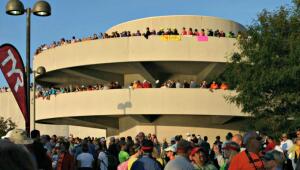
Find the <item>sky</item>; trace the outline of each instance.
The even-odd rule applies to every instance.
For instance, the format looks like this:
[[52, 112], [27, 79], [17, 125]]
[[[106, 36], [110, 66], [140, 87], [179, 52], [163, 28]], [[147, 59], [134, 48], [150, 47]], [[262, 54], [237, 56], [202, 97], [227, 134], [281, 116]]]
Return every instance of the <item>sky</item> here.
[[[52, 8], [52, 15], [48, 17], [39, 17], [32, 15], [31, 20], [31, 59], [36, 48], [42, 44], [49, 44], [62, 38], [70, 39], [72, 36], [76, 36], [77, 38], [89, 36], [95, 33], [105, 32], [109, 28], [122, 22], [146, 17], [168, 15], [195, 15], [214, 16], [232, 20], [240, 23], [246, 26], [251, 24], [257, 18], [257, 14], [264, 9], [270, 11], [278, 9], [281, 5], [286, 6], [292, 6], [291, 0], [152, 0], [150, 1], [140, 0], [55, 0], [47, 0], [50, 4]], [[0, 45], [4, 43], [11, 43], [18, 49], [25, 64], [26, 32], [26, 16], [10, 16], [5, 13], [5, 7], [8, 0], [0, 0]], [[32, 7], [37, 0], [21, 0], [26, 8]], [[0, 73], [0, 87], [7, 85], [2, 73]]]

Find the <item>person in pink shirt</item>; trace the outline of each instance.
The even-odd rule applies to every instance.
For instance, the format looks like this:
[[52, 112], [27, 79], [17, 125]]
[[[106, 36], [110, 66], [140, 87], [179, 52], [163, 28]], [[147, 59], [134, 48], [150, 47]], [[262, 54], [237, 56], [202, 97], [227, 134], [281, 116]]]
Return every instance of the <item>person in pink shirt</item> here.
[[205, 35], [205, 30], [203, 29], [202, 28], [199, 34], [201, 36], [205, 36], [206, 34]]

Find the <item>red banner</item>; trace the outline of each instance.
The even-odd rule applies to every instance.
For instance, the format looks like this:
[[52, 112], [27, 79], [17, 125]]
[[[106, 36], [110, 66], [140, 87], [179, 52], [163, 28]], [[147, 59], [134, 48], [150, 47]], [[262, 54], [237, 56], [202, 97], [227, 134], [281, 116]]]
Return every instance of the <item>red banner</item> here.
[[21, 57], [19, 53], [15, 47], [13, 45], [9, 44], [4, 44], [0, 46], [0, 67], [4, 76], [6, 79], [10, 88], [25, 119], [26, 125], [26, 126], [30, 124], [30, 113], [27, 113], [26, 96], [26, 82], [24, 65]]

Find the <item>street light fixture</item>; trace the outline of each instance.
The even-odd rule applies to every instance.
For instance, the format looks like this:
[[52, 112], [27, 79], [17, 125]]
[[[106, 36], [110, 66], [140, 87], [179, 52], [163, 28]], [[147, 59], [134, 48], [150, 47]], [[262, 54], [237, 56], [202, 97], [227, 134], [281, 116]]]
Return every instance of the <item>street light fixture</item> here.
[[9, 15], [23, 15], [25, 11], [23, 3], [18, 0], [11, 0], [7, 3], [6, 8], [6, 13]]
[[[48, 2], [41, 0], [36, 2], [34, 5], [33, 9], [29, 8], [25, 9], [23, 4], [21, 1], [17, 0], [9, 0], [9, 1], [6, 6], [6, 13], [9, 15], [17, 16], [19, 15], [23, 15], [26, 11], [26, 77], [27, 87], [26, 91], [27, 101], [27, 113], [30, 113], [30, 63], [30, 37], [31, 13], [32, 13], [37, 16], [50, 16], [51, 14], [51, 7]], [[29, 124], [26, 124], [26, 131], [30, 133], [30, 122], [29, 120]]]

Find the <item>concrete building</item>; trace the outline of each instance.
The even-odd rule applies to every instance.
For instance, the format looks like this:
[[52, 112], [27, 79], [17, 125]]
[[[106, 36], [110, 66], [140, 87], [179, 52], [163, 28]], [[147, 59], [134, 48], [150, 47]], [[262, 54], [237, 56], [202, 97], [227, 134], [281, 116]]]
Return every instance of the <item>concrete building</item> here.
[[[93, 40], [64, 45], [44, 51], [34, 57], [33, 67], [36, 69], [41, 66], [46, 68], [46, 73], [35, 78], [38, 83], [45, 86], [63, 87], [101, 84], [106, 84], [112, 81], [117, 81], [125, 88], [117, 89], [75, 92], [56, 95], [47, 100], [40, 98], [36, 99], [36, 116], [37, 128], [41, 129], [42, 133], [58, 133], [62, 135], [72, 134], [82, 136], [125, 136], [129, 135], [134, 136], [141, 131], [158, 134], [159, 139], [172, 137], [177, 134], [194, 133], [209, 137], [212, 141], [217, 134], [223, 137], [228, 132], [236, 133], [246, 115], [236, 106], [226, 101], [225, 96], [234, 95], [235, 91], [225, 90], [214, 90], [195, 88], [164, 88], [132, 89], [127, 87], [135, 80], [147, 80], [154, 84], [156, 80], [163, 82], [167, 80], [193, 80], [199, 83], [203, 80], [211, 81], [224, 71], [225, 64], [233, 53], [238, 51], [236, 38], [222, 37], [210, 37], [204, 42], [198, 42], [196, 36], [181, 36], [172, 40], [164, 41], [161, 36], [153, 35], [147, 39], [143, 36], [125, 37]], [[146, 26], [157, 31], [163, 28], [176, 28], [180, 33], [183, 28], [222, 30], [226, 33], [231, 31], [236, 34], [245, 29], [242, 25], [233, 21], [207, 16], [163, 16], [135, 20], [119, 24], [107, 30], [108, 34], [115, 31], [145, 32]], [[0, 93], [0, 106], [2, 114], [6, 117], [11, 117], [22, 127], [24, 123], [20, 112], [10, 93]]]

